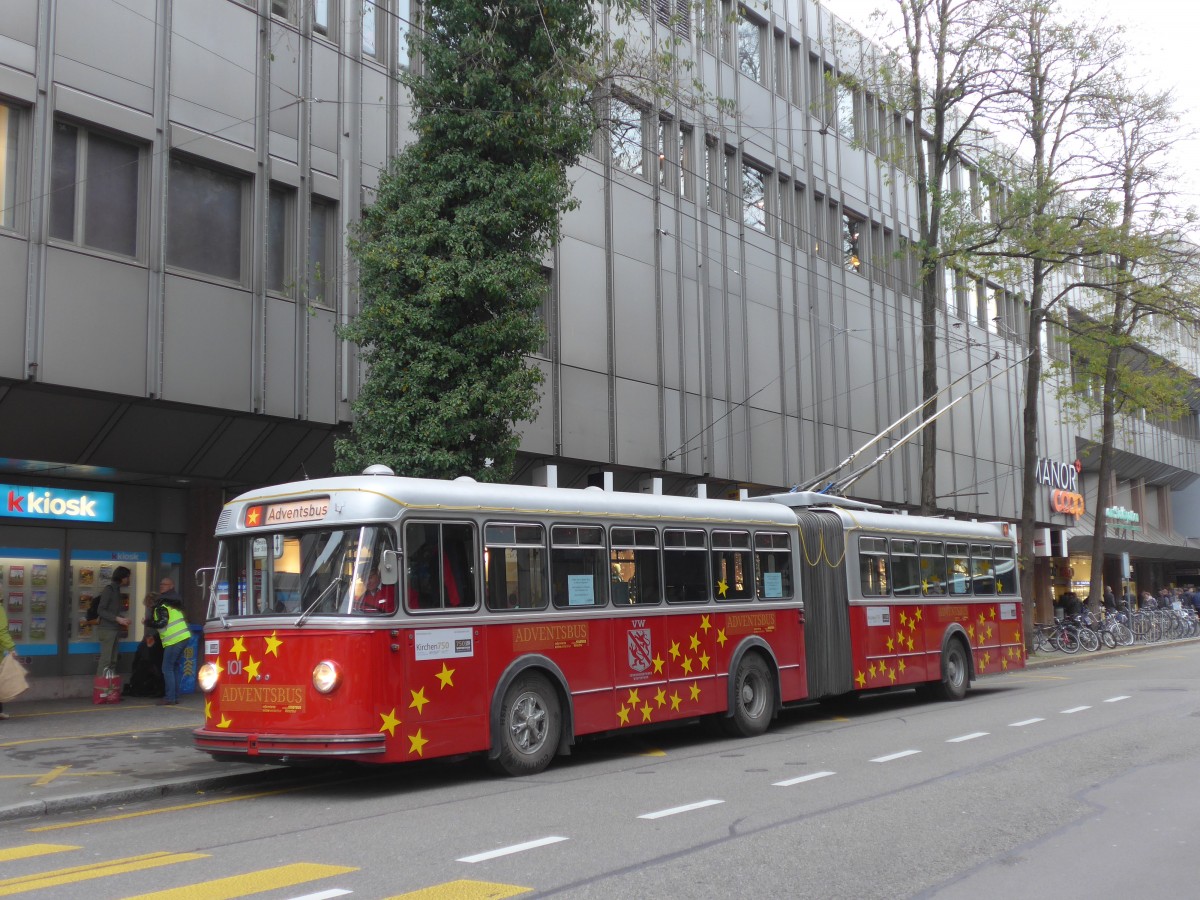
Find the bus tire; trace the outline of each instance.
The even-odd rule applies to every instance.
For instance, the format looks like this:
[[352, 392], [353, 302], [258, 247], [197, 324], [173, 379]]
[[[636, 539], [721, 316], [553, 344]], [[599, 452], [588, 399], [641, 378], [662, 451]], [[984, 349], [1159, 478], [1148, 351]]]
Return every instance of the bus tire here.
[[931, 684], [936, 697], [942, 700], [955, 701], [963, 699], [966, 695], [969, 679], [969, 661], [962, 640], [953, 638], [948, 641], [942, 656], [941, 667], [942, 681]]
[[732, 707], [729, 715], [721, 719], [723, 729], [732, 736], [749, 737], [760, 735], [767, 730], [775, 709], [775, 684], [770, 668], [759, 653], [747, 652], [740, 661], [735, 674], [732, 695]]
[[556, 753], [561, 738], [562, 720], [558, 695], [546, 678], [534, 671], [518, 675], [506, 692], [500, 711], [500, 721], [493, 737], [495, 756], [490, 762], [493, 769], [505, 775], [516, 776], [537, 774], [548, 766]]

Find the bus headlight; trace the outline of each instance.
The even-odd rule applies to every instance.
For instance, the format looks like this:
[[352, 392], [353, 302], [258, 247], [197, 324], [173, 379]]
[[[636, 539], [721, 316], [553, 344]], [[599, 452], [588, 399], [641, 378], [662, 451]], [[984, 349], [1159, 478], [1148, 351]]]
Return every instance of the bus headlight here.
[[202, 691], [208, 693], [214, 689], [218, 680], [218, 668], [213, 662], [207, 662], [200, 667], [197, 674], [197, 681]]
[[314, 667], [312, 679], [315, 689], [322, 694], [327, 694], [333, 691], [340, 683], [341, 675], [339, 668], [333, 661], [323, 660]]

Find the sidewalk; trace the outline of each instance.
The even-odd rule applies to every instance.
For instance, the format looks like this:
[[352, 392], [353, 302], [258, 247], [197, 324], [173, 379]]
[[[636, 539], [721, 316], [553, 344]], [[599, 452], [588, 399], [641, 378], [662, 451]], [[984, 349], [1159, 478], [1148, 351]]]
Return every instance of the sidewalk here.
[[[191, 731], [203, 722], [203, 694], [185, 695], [178, 706], [158, 706], [153, 699], [129, 698], [116, 705], [93, 706], [87, 698], [18, 700], [4, 705], [11, 718], [0, 722], [0, 822], [61, 812], [109, 806], [250, 783], [288, 779], [292, 774], [288, 767], [254, 762], [219, 762], [193, 748]], [[1156, 644], [1070, 655], [1056, 653], [1040, 654], [1027, 660], [1027, 668], [1042, 668], [1134, 652], [1166, 645]]]
[[287, 776], [287, 768], [254, 762], [217, 762], [193, 748], [191, 731], [202, 723], [204, 698], [200, 693], [184, 696], [178, 706], [158, 706], [155, 699], [129, 698], [116, 705], [93, 706], [87, 698], [17, 701], [4, 704], [11, 718], [0, 722], [0, 821], [38, 816], [49, 813], [101, 807]]

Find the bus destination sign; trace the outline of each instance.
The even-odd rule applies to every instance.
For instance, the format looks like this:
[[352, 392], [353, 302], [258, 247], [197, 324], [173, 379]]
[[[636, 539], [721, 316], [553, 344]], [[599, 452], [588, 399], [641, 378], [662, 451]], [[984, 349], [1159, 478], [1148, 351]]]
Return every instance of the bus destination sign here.
[[244, 526], [250, 528], [279, 526], [321, 520], [329, 513], [329, 497], [324, 497], [276, 504], [260, 504], [247, 507], [244, 516]]

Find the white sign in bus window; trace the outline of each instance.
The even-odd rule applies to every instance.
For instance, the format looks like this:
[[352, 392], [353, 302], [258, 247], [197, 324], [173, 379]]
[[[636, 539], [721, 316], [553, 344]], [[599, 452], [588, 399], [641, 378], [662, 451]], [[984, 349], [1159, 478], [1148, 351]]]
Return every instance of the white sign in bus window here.
[[414, 636], [414, 658], [419, 661], [466, 657], [474, 656], [472, 628], [454, 628], [452, 629], [426, 629], [416, 630]]
[[568, 605], [573, 606], [590, 606], [595, 605], [594, 581], [592, 575], [567, 575], [568, 587]]
[[255, 559], [265, 559], [268, 555], [268, 542], [266, 537], [252, 539], [252, 557]]
[[1002, 603], [1000, 606], [1000, 616], [1001, 620], [1015, 620], [1017, 617], [1017, 605], [1012, 603]]
[[782, 573], [774, 572], [763, 573], [763, 594], [765, 598], [772, 599], [783, 597], [782, 581]]

